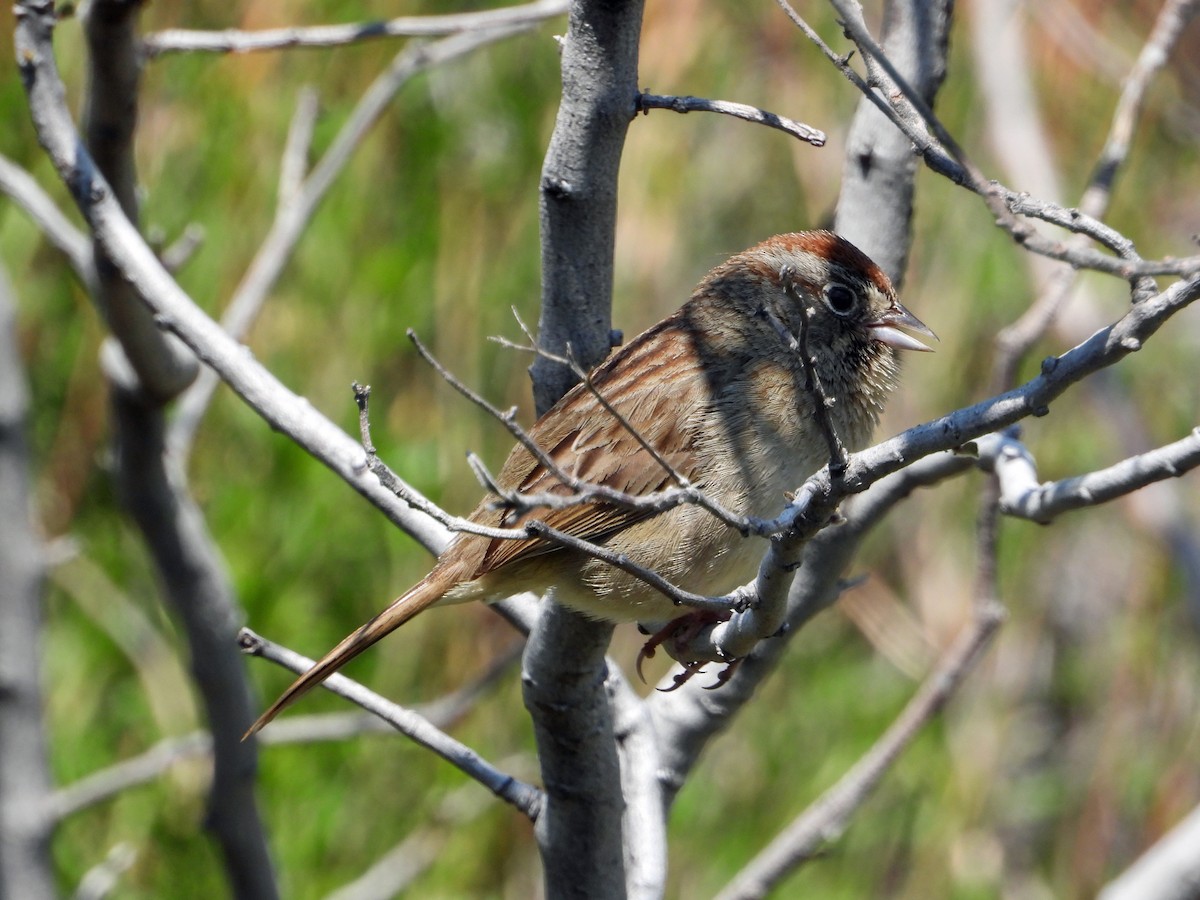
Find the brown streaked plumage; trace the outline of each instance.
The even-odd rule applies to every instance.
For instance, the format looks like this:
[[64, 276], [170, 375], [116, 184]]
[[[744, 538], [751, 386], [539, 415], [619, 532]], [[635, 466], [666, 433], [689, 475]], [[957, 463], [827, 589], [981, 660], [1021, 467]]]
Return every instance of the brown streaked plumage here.
[[[726, 508], [744, 515], [772, 516], [780, 510], [785, 496], [825, 463], [829, 451], [813, 420], [813, 396], [805, 386], [800, 359], [780, 334], [779, 325], [798, 336], [802, 314], [780, 283], [780, 271], [789, 267], [798, 293], [810, 307], [807, 345], [827, 395], [835, 401], [830, 414], [840, 439], [852, 450], [866, 443], [899, 373], [894, 349], [928, 349], [898, 328], [933, 334], [901, 305], [884, 273], [853, 245], [828, 231], [778, 235], [729, 259], [709, 273], [679, 310], [617, 351], [591, 374], [594, 386], [676, 470]], [[497, 540], [460, 533], [424, 579], [340, 643], [288, 688], [247, 733], [254, 734], [281, 710], [388, 633], [434, 604], [497, 599], [533, 589], [585, 614], [609, 621], [662, 621], [677, 615], [671, 601], [633, 576], [581, 553], [541, 539]], [[697, 594], [722, 594], [753, 577], [758, 557], [738, 534], [698, 507], [686, 504], [657, 515], [594, 501], [517, 517], [493, 507], [486, 496], [469, 518], [488, 526], [513, 525], [534, 516], [556, 529], [610, 547]], [[560, 468], [580, 478], [638, 496], [672, 486], [669, 475], [588, 389], [578, 385], [536, 422], [529, 434]], [[525, 447], [516, 446], [496, 479], [502, 488], [527, 492], [570, 492]]]

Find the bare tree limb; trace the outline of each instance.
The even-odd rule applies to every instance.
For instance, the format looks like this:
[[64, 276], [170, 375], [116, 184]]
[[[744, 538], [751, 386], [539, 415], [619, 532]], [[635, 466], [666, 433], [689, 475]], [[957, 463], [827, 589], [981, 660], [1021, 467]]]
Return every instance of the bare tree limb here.
[[342, 46], [367, 40], [394, 37], [428, 37], [514, 26], [530, 27], [567, 12], [568, 0], [538, 0], [524, 5], [477, 12], [443, 15], [400, 17], [391, 20], [338, 25], [280, 28], [251, 32], [230, 29], [222, 31], [166, 30], [146, 36], [142, 42], [145, 54], [150, 58], [170, 53], [191, 52], [237, 53], [294, 48], [324, 48]]
[[[99, 279], [97, 299], [116, 338], [105, 343], [101, 357], [112, 385], [117, 490], [128, 512], [141, 530], [171, 606], [181, 622], [188, 645], [191, 668], [213, 736], [214, 775], [204, 823], [222, 851], [226, 874], [235, 897], [271, 898], [279, 894], [254, 791], [257, 747], [240, 743], [239, 734], [253, 719], [253, 703], [243, 663], [232, 643], [240, 614], [220, 556], [188, 491], [182, 469], [172, 469], [164, 441], [164, 405], [192, 381], [198, 369], [195, 357], [177, 338], [162, 331], [130, 282], [124, 279], [102, 242], [96, 239], [96, 262]], [[136, 179], [133, 150], [141, 66], [135, 50], [139, 3], [97, 0], [88, 6], [84, 24], [89, 47], [89, 81], [84, 120], [87, 147], [124, 213], [136, 222]]]
[[660, 743], [649, 707], [634, 691], [615, 666], [609, 663], [607, 685], [613, 716], [614, 735], [620, 757], [620, 771], [625, 808], [622, 823], [625, 849], [626, 895], [629, 900], [659, 900], [664, 894], [668, 872], [667, 805], [663, 785], [659, 777]]
[[785, 633], [776, 639], [759, 642], [739, 666], [731, 679], [718, 691], [706, 691], [694, 679], [672, 693], [655, 693], [649, 699], [661, 756], [658, 772], [669, 802], [682, 787], [709, 741], [749, 702], [759, 684], [774, 671], [789, 642], [819, 612], [830, 606], [841, 595], [843, 575], [865, 536], [899, 503], [919, 487], [933, 486], [973, 468], [975, 461], [968, 457], [944, 452], [925, 458], [874, 483], [866, 492], [853, 497], [844, 505], [844, 521], [819, 533], [805, 550], [803, 564], [797, 572], [790, 589]]
[[[886, 272], [898, 289], [903, 284], [911, 240], [914, 188], [917, 163], [910, 140], [865, 96], [860, 100], [847, 138], [834, 229], [860, 248]], [[931, 106], [945, 76], [952, 8], [948, 0], [888, 0], [884, 7], [883, 42], [885, 52], [926, 103]]]
[[[1079, 267], [1112, 274], [1132, 282], [1144, 276], [1175, 274], [1188, 277], [1200, 270], [1200, 256], [1143, 260], [1125, 236], [1085, 213], [1017, 192], [983, 176], [966, 159], [946, 130], [895, 69], [861, 23], [861, 18], [842, 0], [831, 0], [845, 18], [848, 32], [866, 56], [879, 62], [907, 102], [894, 109], [892, 102], [899, 103], [896, 94], [884, 95], [876, 86], [869, 84], [849, 66], [848, 58], [836, 54], [785, 0], [777, 0], [788, 15], [854, 85], [905, 133], [930, 169], [979, 195], [1015, 241], [1032, 252]], [[1039, 234], [1033, 227], [1012, 217], [1017, 216], [1037, 218], [1075, 233], [1085, 234], [1112, 250], [1116, 257], [1087, 248], [1073, 248]]]
[[87, 236], [73, 225], [29, 173], [7, 158], [0, 154], [0, 190], [6, 194], [24, 211], [50, 242], [64, 254], [80, 283], [91, 293], [95, 291], [98, 277], [96, 273], [91, 242]]
[[[642, 0], [577, 0], [570, 5], [567, 33], [562, 43], [562, 98], [542, 170], [540, 189], [542, 284], [538, 344], [555, 353], [569, 352], [587, 369], [599, 363], [612, 348], [611, 307], [618, 171], [626, 133], [634, 112]], [[533, 721], [547, 803], [534, 829], [543, 861], [546, 894], [555, 897], [586, 896], [606, 900], [625, 897], [622, 783], [605, 678], [604, 654], [613, 630], [549, 602], [531, 634], [523, 671], [523, 696]], [[541, 415], [572, 386], [572, 370], [539, 357], [531, 368], [535, 406]]]
[[[1114, 112], [1108, 136], [1078, 206], [1083, 213], [1099, 219], [1107, 212], [1116, 180], [1130, 152], [1131, 137], [1148, 89], [1154, 77], [1165, 64], [1185, 25], [1200, 7], [1196, 0], [1169, 0], [1164, 5], [1149, 36], [1125, 82]], [[1014, 384], [1020, 362], [1051, 325], [1079, 279], [1073, 267], [1053, 272], [1035, 301], [1019, 319], [1000, 331], [996, 339], [997, 351], [993, 366], [993, 388], [1000, 391]], [[1045, 142], [1034, 143], [1027, 137], [1013, 141], [1006, 140], [1003, 146], [1011, 148], [1010, 159], [1025, 165], [1041, 159], [1040, 170], [1048, 183], [1057, 182]], [[1005, 60], [1003, 69], [984, 81], [985, 86], [995, 85], [990, 93], [1005, 98], [1012, 90], [1012, 73], [1023, 70], [1011, 60]], [[976, 54], [987, 65], [995, 55], [996, 40], [994, 23], [988, 18], [978, 24], [978, 43], [987, 43], [986, 50]], [[1004, 126], [993, 129], [999, 139], [1010, 135], [1012, 113], [997, 113]], [[1078, 234], [1070, 241], [1073, 247], [1086, 247], [1087, 237]], [[1147, 281], [1137, 289], [1143, 293], [1153, 292], [1153, 281]], [[985, 17], [991, 10], [985, 5], [978, 13]], [[1042, 146], [1042, 154], [1031, 151], [1034, 146]], [[1045, 274], [1039, 265], [1034, 270]]]
[[1038, 482], [1036, 465], [1032, 456], [1016, 437], [1009, 434], [990, 435], [978, 441], [981, 464], [995, 471], [1000, 485], [1000, 508], [1003, 513], [1045, 524], [1065, 512], [1102, 504], [1127, 495], [1150, 484], [1170, 478], [1179, 477], [1200, 465], [1200, 428], [1196, 428], [1189, 436], [1159, 448], [1124, 460], [1105, 469], [1053, 482]]
[[[323, 682], [321, 686], [334, 693], [351, 701], [386, 721], [394, 728], [418, 744], [432, 751], [536, 822], [543, 811], [544, 799], [541, 791], [493, 767], [473, 750], [448, 735], [414, 710], [403, 707], [389, 701], [343, 675], [335, 674]], [[245, 653], [265, 659], [298, 674], [305, 672], [315, 664], [312, 660], [243, 628], [239, 633], [238, 642]]]
[[120, 209], [102, 176], [80, 143], [64, 101], [62, 84], [52, 55], [51, 38], [54, 22], [51, 6], [39, 0], [30, 0], [18, 8], [16, 33], [17, 50], [39, 139], [99, 240], [127, 279], [136, 284], [140, 296], [153, 307], [160, 323], [178, 333], [206, 363], [216, 369], [238, 394], [272, 426], [288, 435], [380, 509], [394, 523], [428, 546], [444, 546], [444, 530], [400, 501], [366, 469], [363, 451], [356, 442], [321, 415], [305, 400], [292, 393], [204, 314], [173, 280]]
[[[139, 754], [92, 773], [53, 792], [46, 801], [47, 818], [56, 822], [156, 779], [178, 763], [193, 760], [212, 760], [212, 737], [207, 731], [198, 731], [178, 737], [166, 738]], [[395, 735], [396, 726], [374, 714], [366, 711], [294, 716], [276, 721], [256, 738], [262, 746], [276, 746], [347, 740], [365, 735]], [[444, 696], [413, 708], [413, 712], [425, 718], [434, 728], [447, 729], [474, 709], [480, 699], [520, 657], [518, 646], [499, 656], [478, 676], [462, 687]]]
[[89, 869], [84, 875], [72, 896], [72, 900], [101, 900], [110, 896], [118, 885], [122, 875], [136, 863], [137, 857], [137, 850], [129, 842], [120, 842], [112, 847], [102, 861]]
[[221, 847], [235, 897], [264, 898], [278, 894], [267, 845], [254, 794], [257, 747], [239, 738], [254, 720], [255, 701], [233, 640], [242, 616], [221, 557], [201, 514], [187, 490], [185, 477], [166, 450], [164, 407], [141, 391], [131, 372], [122, 378], [112, 355], [106, 367], [114, 379], [112, 398], [116, 436], [116, 482], [121, 501], [142, 532], [162, 582], [164, 595], [184, 628], [191, 671], [213, 736], [214, 773], [205, 823]]
[[713, 100], [691, 96], [662, 96], [642, 92], [637, 95], [635, 113], [647, 114], [652, 109], [666, 109], [682, 114], [700, 111], [727, 115], [779, 130], [815, 147], [825, 146], [826, 138], [824, 132], [802, 123], [753, 106], [729, 101]]
[[[88, 45], [88, 83], [82, 127], [88, 151], [99, 172], [103, 174], [126, 216], [136, 225], [138, 217], [133, 149], [141, 68], [137, 52], [137, 21], [140, 3], [117, 0], [97, 0], [86, 7], [84, 30]], [[176, 337], [164, 332], [155, 324], [153, 316], [108, 256], [102, 243], [95, 243], [95, 262], [98, 291], [92, 295], [146, 393], [164, 401], [174, 398], [192, 382], [198, 371], [197, 360]]]
[[328, 895], [324, 900], [389, 900], [401, 894], [436, 861], [456, 828], [477, 817], [485, 809], [474, 786], [467, 785], [452, 792], [441, 800], [428, 821], [376, 861], [357, 878]]
[[54, 823], [45, 813], [45, 804], [51, 790], [51, 775], [43, 711], [44, 700], [40, 674], [42, 667], [42, 598], [45, 570], [43, 547], [32, 520], [31, 466], [29, 446], [25, 434], [30, 402], [17, 346], [15, 305], [6, 271], [0, 268], [0, 897], [49, 900], [57, 895], [50, 846]]
[[[717, 895], [720, 900], [758, 900], [797, 868], [843, 834], [855, 812], [870, 797], [896, 761], [928, 722], [944, 708], [985, 652], [1005, 616], [1004, 608], [991, 595], [991, 587], [977, 597], [974, 620], [963, 630], [891, 726], [859, 761], [765, 848]], [[987, 545], [979, 563], [981, 572], [994, 574], [995, 534], [985, 527], [983, 531]]]

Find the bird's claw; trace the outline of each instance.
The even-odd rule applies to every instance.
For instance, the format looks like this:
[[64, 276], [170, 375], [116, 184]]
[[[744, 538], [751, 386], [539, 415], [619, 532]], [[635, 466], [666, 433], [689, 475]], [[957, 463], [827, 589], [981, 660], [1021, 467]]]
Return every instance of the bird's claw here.
[[[650, 636], [639, 653], [634, 668], [642, 682], [646, 681], [642, 668], [644, 660], [652, 658], [658, 648], [669, 641], [675, 650], [682, 652], [703, 628], [729, 620], [730, 611], [695, 611], [674, 619]], [[659, 690], [665, 692], [674, 691], [704, 669], [705, 661], [681, 663], [683, 670], [675, 675], [670, 686]], [[740, 662], [739, 658], [728, 661], [715, 683], [706, 689], [714, 689], [726, 684]]]

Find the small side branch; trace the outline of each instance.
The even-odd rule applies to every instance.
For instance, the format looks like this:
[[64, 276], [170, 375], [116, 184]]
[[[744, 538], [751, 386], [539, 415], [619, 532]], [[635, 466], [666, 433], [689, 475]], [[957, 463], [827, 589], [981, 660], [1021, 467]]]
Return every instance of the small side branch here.
[[[872, 81], [865, 80], [849, 64], [849, 56], [836, 54], [786, 0], [776, 0], [788, 16], [825, 55], [871, 102], [911, 140], [929, 169], [978, 195], [1015, 242], [1040, 255], [1078, 267], [1107, 273], [1133, 282], [1144, 276], [1175, 274], [1190, 277], [1200, 270], [1200, 256], [1142, 260], [1128, 239], [1101, 221], [1081, 211], [1033, 198], [986, 177], [969, 159], [913, 88], [902, 78], [867, 31], [860, 15], [843, 0], [831, 0], [841, 15], [847, 33], [868, 60]], [[1086, 234], [1116, 255], [1047, 238], [1019, 217], [1036, 218], [1078, 234]], [[873, 80], [882, 73], [887, 81]]]
[[1045, 524], [1068, 511], [1099, 505], [1124, 496], [1150, 484], [1182, 475], [1200, 465], [1200, 427], [1186, 437], [1172, 443], [1124, 460], [1112, 466], [1082, 475], [1047, 483], [1038, 482], [1035, 459], [1013, 433], [991, 435], [977, 441], [981, 465], [994, 471], [1000, 483], [1000, 510], [1005, 514]]
[[666, 109], [682, 114], [698, 111], [723, 114], [779, 130], [815, 147], [823, 147], [826, 141], [825, 133], [808, 125], [747, 104], [720, 100], [713, 100], [691, 96], [662, 96], [643, 92], [637, 95], [635, 113], [647, 114], [652, 109]]
[[[535, 822], [543, 804], [541, 791], [492, 766], [470, 748], [446, 734], [416, 712], [393, 703], [343, 675], [335, 674], [322, 683], [322, 687], [358, 705], [383, 719], [414, 742], [434, 752], [523, 813]], [[314, 661], [243, 628], [237, 638], [243, 652], [275, 663], [297, 674], [301, 674], [314, 666]]]

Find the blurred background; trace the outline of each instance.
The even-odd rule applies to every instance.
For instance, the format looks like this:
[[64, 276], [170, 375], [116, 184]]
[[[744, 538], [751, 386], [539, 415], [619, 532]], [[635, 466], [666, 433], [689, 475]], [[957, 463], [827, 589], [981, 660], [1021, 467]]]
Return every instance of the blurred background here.
[[[1045, 527], [1015, 520], [1002, 523], [1000, 588], [1011, 617], [968, 686], [910, 750], [842, 839], [785, 888], [817, 897], [1089, 897], [1200, 801], [1200, 562], [1197, 554], [1200, 481], [1195, 474]], [[510, 308], [535, 323], [539, 291], [537, 179], [558, 103], [557, 21], [416, 78], [404, 88], [327, 197], [248, 340], [258, 359], [350, 433], [357, 428], [351, 381], [373, 385], [374, 443], [396, 471], [451, 512], [467, 513], [481, 493], [464, 461], [469, 450], [498, 467], [511, 443], [505, 430], [457, 396], [418, 358], [404, 334], [412, 326], [446, 365], [498, 405], [518, 404], [531, 421], [526, 358], [486, 339], [522, 336]], [[44, 671], [54, 779], [64, 785], [201, 727], [176, 626], [162, 608], [144, 546], [118, 509], [107, 471], [107, 396], [96, 358], [104, 326], [59, 255], [11, 202], [0, 196], [0, 259], [16, 285], [20, 346], [34, 398], [31, 426], [38, 512], [56, 561], [47, 586]], [[827, 131], [823, 150], [727, 117], [654, 111], [632, 123], [622, 164], [613, 324], [631, 336], [675, 308], [712, 264], [772, 234], [828, 224], [838, 195], [844, 140], [859, 95], [770, 2], [647, 3], [639, 79], [651, 93], [696, 95], [754, 104]], [[978, 472], [903, 503], [867, 544], [851, 573], [870, 577], [795, 639], [784, 666], [706, 757], [679, 799], [671, 824], [671, 896], [709, 896], [873, 743], [971, 614]], [[205, 241], [177, 277], [195, 301], [215, 316], [224, 306], [272, 221], [281, 150], [300, 90], [314, 87], [321, 103], [313, 151], [320, 154], [399, 42], [379, 41], [339, 49], [165, 56], [147, 64], [138, 137], [143, 229], [169, 243], [193, 225]], [[329, 473], [222, 389], [199, 434], [189, 473], [251, 628], [309, 655], [318, 655], [425, 573], [430, 557]], [[528, 822], [432, 755], [387, 735], [263, 750], [260, 792], [286, 897], [323, 897], [409, 836], [428, 841], [439, 856], [412, 889], [420, 897], [532, 897], [540, 891], [540, 867]], [[1022, 37], [1025, 65], [998, 87], [980, 74], [991, 3], [960, 2], [947, 80], [936, 105], [954, 135], [991, 177], [1074, 205], [1102, 147], [1121, 84], [1156, 16], [1158, 3], [1063, 0], [1003, 7]], [[1039, 275], [975, 197], [922, 171], [904, 302], [942, 337], [935, 354], [910, 360], [879, 437], [987, 397], [994, 336], [1036, 298]], [[1079, 474], [1181, 437], [1200, 423], [1200, 313], [1182, 313], [1142, 351], [1066, 397], [1025, 433], [1045, 480]], [[116, 897], [217, 897], [226, 891], [217, 853], [201, 831], [208, 767], [189, 761], [64, 820], [53, 845], [64, 893], [119, 844], [136, 852]], [[1200, 214], [1200, 31], [1195, 22], [1152, 90], [1108, 219], [1149, 257], [1193, 254]], [[403, 704], [430, 701], [467, 682], [515, 644], [515, 633], [488, 609], [471, 605], [422, 616], [348, 668], [349, 674]], [[468, 3], [157, 2], [145, 7], [144, 30], [317, 24], [469, 9]], [[526, 779], [538, 774], [515, 665], [452, 732]], [[0, 151], [31, 171], [66, 210], [72, 206], [36, 143], [12, 57], [10, 17], [0, 45]], [[1120, 314], [1129, 300], [1124, 282], [1086, 274], [1059, 323], [1030, 357], [1022, 377]], [[77, 108], [84, 75], [80, 23], [68, 19], [56, 33], [59, 62]], [[849, 49], [825, 4], [796, 5], [839, 53]], [[247, 660], [265, 701], [288, 683], [287, 672]], [[1036, 130], [1013, 139], [997, 109], [1014, 97]], [[629, 665], [643, 638], [619, 628], [613, 656]], [[347, 708], [320, 691], [304, 701], [303, 713]]]

